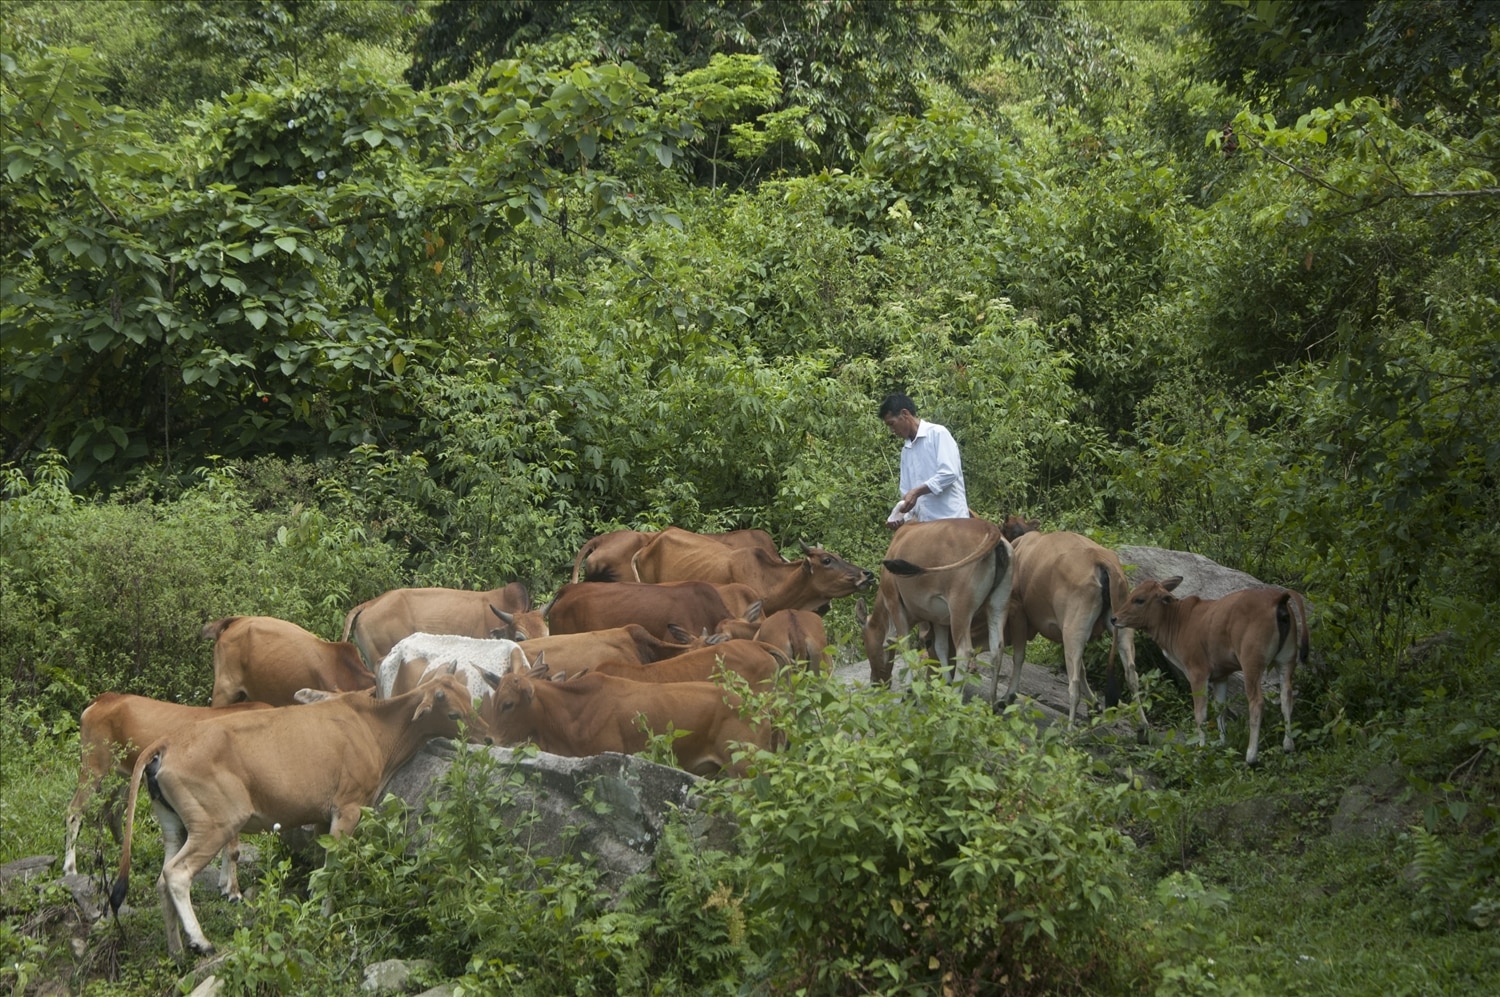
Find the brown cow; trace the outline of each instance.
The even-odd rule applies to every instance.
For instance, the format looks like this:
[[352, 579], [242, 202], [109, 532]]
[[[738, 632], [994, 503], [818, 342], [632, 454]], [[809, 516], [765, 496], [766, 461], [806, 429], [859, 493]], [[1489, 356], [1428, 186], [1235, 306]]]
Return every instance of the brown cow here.
[[784, 609], [816, 610], [833, 600], [869, 588], [875, 579], [871, 572], [853, 565], [829, 551], [801, 544], [805, 557], [792, 563], [757, 549], [732, 549], [685, 531], [668, 528], [635, 555], [633, 564], [642, 582], [667, 582], [696, 579], [717, 584], [741, 584], [750, 586], [763, 599], [763, 612], [768, 616]]
[[1116, 646], [1143, 725], [1147, 720], [1140, 702], [1132, 629], [1115, 626], [1111, 620], [1112, 609], [1123, 605], [1130, 590], [1116, 554], [1076, 532], [1027, 532], [1014, 539], [1014, 581], [1007, 613], [1005, 638], [1012, 650], [1012, 668], [1006, 697], [1011, 700], [1018, 690], [1027, 642], [1039, 634], [1063, 646], [1069, 687], [1069, 724], [1073, 724], [1081, 694], [1094, 701], [1083, 668], [1084, 645], [1108, 630], [1112, 639], [1107, 664], [1109, 679], [1106, 701], [1116, 700], [1114, 665]]
[[[887, 648], [893, 638], [906, 634], [917, 621], [931, 623], [938, 662], [949, 665], [949, 640], [956, 640], [959, 660], [969, 664], [975, 659], [971, 625], [977, 614], [988, 613], [988, 646], [999, 649], [1013, 578], [1013, 553], [999, 526], [979, 517], [962, 519], [946, 519], [905, 524], [895, 532], [885, 557], [875, 610], [863, 625], [864, 642], [870, 659], [872, 681], [890, 681], [892, 668]], [[996, 701], [998, 666], [992, 681], [990, 699]], [[950, 677], [956, 677], [957, 662], [950, 669]]]
[[[400, 697], [384, 700], [361, 694], [340, 695], [303, 705], [214, 717], [174, 731], [141, 750], [132, 774], [126, 812], [133, 812], [142, 778], [147, 778], [154, 813], [162, 829], [166, 859], [156, 887], [164, 915], [169, 954], [181, 955], [183, 931], [193, 952], [212, 953], [191, 905], [189, 889], [193, 877], [238, 833], [313, 824], [338, 837], [353, 831], [363, 808], [376, 802], [392, 774], [430, 738], [458, 736], [460, 719], [483, 732], [463, 681], [447, 675]], [[116, 914], [128, 890], [133, 824], [126, 825], [118, 876], [109, 897]]]
[[[660, 662], [644, 664], [621, 660], [601, 663], [593, 668], [593, 672], [646, 682], [714, 681], [723, 669], [732, 672], [744, 678], [752, 687], [771, 686], [780, 668], [790, 667], [791, 661], [778, 647], [755, 640], [731, 639], [715, 645], [702, 647]], [[549, 668], [554, 664], [548, 659]]]
[[769, 723], [750, 724], [739, 715], [740, 697], [711, 682], [645, 683], [593, 672], [563, 681], [547, 681], [548, 671], [544, 664], [528, 673], [510, 673], [502, 678], [498, 688], [481, 702], [480, 712], [499, 744], [514, 745], [530, 740], [543, 751], [573, 758], [608, 752], [632, 754], [645, 750], [649, 734], [679, 733], [670, 746], [680, 767], [696, 775], [743, 774], [748, 761], [733, 759], [733, 744], [740, 743], [770, 751], [774, 737]]
[[1262, 678], [1268, 669], [1280, 665], [1282, 672], [1281, 706], [1285, 722], [1284, 751], [1293, 751], [1293, 676], [1297, 664], [1307, 658], [1309, 644], [1306, 605], [1300, 593], [1280, 587], [1243, 589], [1212, 601], [1193, 596], [1178, 599], [1170, 593], [1183, 581], [1179, 576], [1160, 581], [1145, 579], [1130, 592], [1125, 604], [1114, 613], [1115, 625], [1143, 630], [1156, 642], [1166, 656], [1188, 675], [1192, 695], [1198, 744], [1203, 745], [1207, 710], [1206, 685], [1212, 680], [1220, 707], [1218, 722], [1221, 744], [1225, 739], [1224, 703], [1227, 693], [1227, 676], [1243, 670], [1248, 706], [1249, 738], [1245, 762], [1252, 765], [1257, 757], [1263, 702]]
[[673, 632], [674, 641], [658, 639], [638, 623], [625, 626], [581, 633], [555, 634], [526, 642], [522, 648], [532, 660], [544, 654], [552, 670], [573, 674], [609, 661], [624, 661], [645, 664], [668, 659], [712, 642], [679, 630]]
[[[656, 537], [658, 533], [627, 530], [618, 530], [597, 536], [585, 543], [575, 558], [570, 581], [575, 583], [581, 580], [606, 582], [619, 581], [642, 581], [636, 575], [631, 563], [634, 555]], [[749, 529], [710, 534], [698, 534], [729, 547], [760, 548], [779, 558], [779, 551], [770, 535], [763, 530]]]
[[826, 672], [829, 666], [828, 642], [822, 616], [807, 610], [782, 610], [765, 619], [756, 606], [753, 615], [734, 618], [720, 622], [718, 633], [739, 639], [755, 639], [775, 646], [793, 661], [802, 662], [815, 671]]
[[277, 706], [293, 706], [298, 689], [309, 688], [334, 692], [357, 691], [374, 687], [375, 679], [352, 642], [329, 642], [290, 622], [267, 616], [230, 616], [205, 624], [200, 636], [214, 641], [213, 659], [214, 677], [211, 706], [220, 707], [250, 701]]
[[[129, 694], [106, 692], [95, 698], [79, 717], [81, 757], [77, 789], [67, 808], [65, 839], [64, 875], [77, 874], [76, 847], [85, 806], [111, 768], [128, 780], [141, 749], [176, 729], [205, 718], [248, 710], [271, 709], [267, 703], [245, 702], [220, 708], [182, 705]], [[220, 892], [234, 901], [242, 896], [237, 882], [238, 836], [224, 848], [220, 879]], [[109, 821], [116, 840], [122, 836], [117, 813]]]
[[688, 581], [665, 584], [580, 582], [563, 585], [545, 610], [551, 631], [562, 635], [609, 629], [636, 623], [664, 641], [672, 637], [670, 626], [674, 624], [689, 633], [715, 630], [719, 622], [734, 615], [727, 607], [719, 589], [707, 582]]
[[533, 609], [529, 592], [522, 583], [514, 582], [487, 592], [441, 588], [406, 588], [391, 590], [354, 608], [347, 614], [343, 638], [357, 643], [373, 670], [400, 640], [416, 632], [486, 638], [494, 626], [495, 608], [515, 617], [516, 633], [506, 635], [511, 639], [518, 639], [517, 633], [529, 638], [544, 636], [548, 633], [544, 616]]

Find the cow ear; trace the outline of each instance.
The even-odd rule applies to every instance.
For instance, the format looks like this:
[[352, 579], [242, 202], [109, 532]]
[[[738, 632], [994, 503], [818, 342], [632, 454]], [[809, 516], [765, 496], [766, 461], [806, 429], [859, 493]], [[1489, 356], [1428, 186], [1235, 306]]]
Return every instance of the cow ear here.
[[868, 610], [867, 605], [863, 597], [859, 597], [856, 601], [854, 613], [854, 617], [858, 625], [863, 628], [868, 623]]
[[677, 623], [669, 623], [667, 628], [670, 636], [678, 643], [691, 643], [693, 639], [692, 635]]
[[433, 710], [436, 700], [445, 699], [445, 694], [439, 687], [431, 687], [425, 695], [421, 697], [411, 719], [414, 722]]
[[1170, 592], [1176, 589], [1184, 580], [1182, 576], [1173, 576], [1162, 581], [1161, 584], [1163, 588]]
[[749, 606], [745, 613], [744, 619], [750, 622], [754, 622], [762, 618], [763, 610], [763, 600], [759, 600]]
[[296, 702], [300, 704], [308, 704], [321, 701], [332, 698], [337, 694], [321, 690], [308, 688], [304, 688], [297, 691], [293, 697]]

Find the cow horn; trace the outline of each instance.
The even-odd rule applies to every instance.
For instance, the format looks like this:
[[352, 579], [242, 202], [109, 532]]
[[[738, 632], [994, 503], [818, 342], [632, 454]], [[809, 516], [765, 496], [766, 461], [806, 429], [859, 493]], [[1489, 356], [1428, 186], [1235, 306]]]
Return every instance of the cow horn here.
[[515, 626], [515, 616], [505, 612], [491, 604], [489, 607], [494, 614], [503, 622], [509, 626]]

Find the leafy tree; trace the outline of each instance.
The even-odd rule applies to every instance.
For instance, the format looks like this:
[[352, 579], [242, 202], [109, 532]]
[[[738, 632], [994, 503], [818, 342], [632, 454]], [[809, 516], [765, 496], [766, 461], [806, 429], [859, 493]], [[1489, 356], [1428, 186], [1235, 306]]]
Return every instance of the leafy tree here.
[[328, 70], [339, 63], [352, 44], [371, 41], [395, 43], [413, 26], [420, 5], [412, 2], [367, 3], [354, 0], [162, 0], [158, 5], [162, 26], [161, 44], [166, 52], [216, 66], [219, 87], [232, 92], [254, 82], [270, 82], [285, 61], [290, 70], [283, 74], [294, 78], [317, 68]]
[[[688, 108], [660, 112], [639, 73], [613, 66], [548, 75], [513, 63], [496, 67], [484, 88], [417, 94], [351, 67], [329, 84], [255, 87], [204, 114], [175, 149], [153, 143], [130, 114], [107, 111], [98, 103], [99, 72], [83, 51], [52, 54], [24, 65], [7, 56], [5, 87], [5, 282], [0, 315], [7, 324], [4, 433], [12, 459], [49, 444], [66, 450], [81, 484], [109, 461], [181, 454], [312, 451], [368, 441], [401, 396], [386, 389], [410, 360], [431, 353], [432, 336], [473, 310], [476, 295], [509, 292], [507, 279], [476, 285], [474, 262], [526, 221], [543, 222], [570, 207], [574, 227], [663, 218], [660, 206], [639, 203], [618, 179], [596, 168], [601, 147], [618, 163], [671, 161], [675, 144], [695, 130]], [[501, 274], [514, 273], [520, 260], [502, 257]]]
[[[656, 79], [704, 67], [715, 54], [757, 54], [781, 74], [781, 110], [801, 109], [802, 127], [819, 151], [793, 143], [791, 162], [846, 162], [862, 144], [862, 136], [882, 115], [895, 111], [913, 113], [923, 106], [917, 81], [927, 74], [958, 82], [963, 54], [948, 43], [948, 33], [971, 21], [989, 25], [997, 8], [948, 0], [937, 3], [828, 3], [812, 0], [767, 4], [743, 0], [650, 0], [488, 4], [471, 0], [445, 0], [434, 9], [431, 24], [420, 36], [410, 78], [419, 87], [463, 78], [496, 59], [549, 52], [563, 60], [634, 61]], [[973, 48], [970, 58], [987, 58], [987, 53]]]
[[1405, 124], [1416, 124], [1436, 109], [1448, 120], [1446, 126], [1472, 135], [1500, 104], [1500, 53], [1497, 49], [1500, 7], [1485, 0], [1362, 0], [1303, 0], [1287, 3], [1209, 0], [1193, 4], [1193, 22], [1205, 42], [1201, 71], [1240, 96], [1267, 102], [1271, 110], [1297, 113], [1365, 96], [1389, 98], [1391, 113]]

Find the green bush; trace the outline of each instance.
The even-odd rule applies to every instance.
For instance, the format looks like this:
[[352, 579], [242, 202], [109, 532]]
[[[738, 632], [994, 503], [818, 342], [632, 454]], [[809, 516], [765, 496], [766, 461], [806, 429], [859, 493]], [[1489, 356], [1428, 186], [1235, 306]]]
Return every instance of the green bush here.
[[14, 468], [4, 470], [3, 514], [0, 518], [0, 650], [10, 665], [0, 677], [0, 695], [75, 715], [95, 696], [104, 691], [130, 692], [187, 703], [206, 703], [212, 683], [211, 648], [199, 635], [205, 622], [227, 615], [270, 615], [294, 622], [329, 640], [338, 638], [358, 586], [395, 581], [397, 563], [391, 548], [368, 541], [363, 528], [310, 507], [293, 506], [276, 513], [252, 511], [231, 470], [204, 470], [199, 483], [175, 498], [129, 502], [84, 502], [67, 492], [65, 464], [56, 456], [42, 463], [31, 480]]
[[723, 785], [716, 804], [737, 820], [741, 833], [740, 865], [755, 950], [768, 955], [764, 971], [777, 986], [812, 994], [976, 992], [1070, 993], [1106, 986], [1124, 964], [1117, 914], [1128, 887], [1124, 866], [1131, 843], [1111, 824], [1127, 787], [1095, 782], [1088, 759], [1019, 708], [995, 716], [984, 703], [965, 704], [951, 686], [918, 680], [906, 696], [813, 682], [801, 685], [793, 698], [789, 750], [761, 759], [759, 772], [746, 786]]

